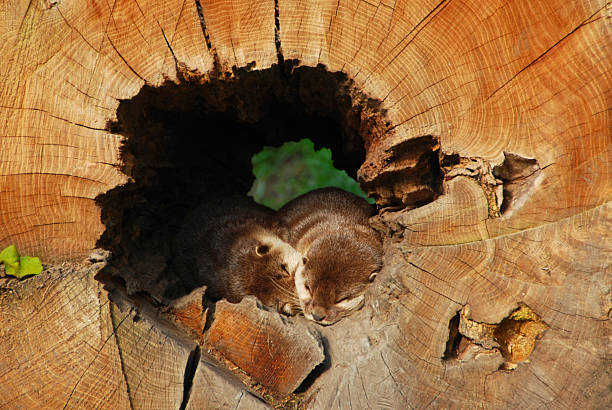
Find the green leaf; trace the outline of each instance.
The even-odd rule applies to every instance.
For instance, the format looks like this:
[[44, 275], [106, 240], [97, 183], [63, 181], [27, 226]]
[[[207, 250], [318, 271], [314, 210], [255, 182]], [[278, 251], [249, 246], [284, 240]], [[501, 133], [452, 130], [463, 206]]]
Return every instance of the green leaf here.
[[16, 276], [20, 278], [29, 275], [35, 275], [40, 273], [43, 269], [42, 265], [38, 257], [25, 256], [20, 258], [20, 272]]
[[255, 180], [249, 193], [256, 201], [276, 210], [291, 199], [314, 189], [329, 186], [335, 186], [356, 194], [367, 199], [369, 203], [374, 203], [373, 199], [369, 199], [361, 189], [358, 183], [344, 172], [334, 168], [331, 151], [325, 147], [315, 152], [313, 142], [307, 138], [297, 142], [289, 142], [277, 148], [267, 147], [252, 157], [253, 171]]
[[18, 252], [15, 246], [11, 245], [0, 252], [0, 262], [11, 264], [14, 263], [18, 263], [20, 257]]
[[20, 256], [15, 246], [11, 245], [0, 252], [0, 262], [5, 264], [5, 272], [9, 275], [15, 276], [15, 273], [19, 271]]
[[25, 276], [39, 274], [43, 269], [41, 264], [39, 258], [26, 256], [20, 257], [19, 253], [14, 245], [11, 245], [0, 252], [0, 263], [4, 263], [6, 274], [20, 278]]

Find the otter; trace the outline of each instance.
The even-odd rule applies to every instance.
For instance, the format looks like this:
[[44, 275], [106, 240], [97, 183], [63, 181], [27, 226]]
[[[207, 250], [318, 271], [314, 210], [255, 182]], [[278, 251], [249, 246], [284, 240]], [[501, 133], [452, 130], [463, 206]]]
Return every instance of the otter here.
[[234, 196], [215, 200], [198, 207], [186, 217], [174, 241], [174, 267], [188, 289], [206, 285], [205, 295], [213, 301], [224, 298], [233, 303], [238, 303], [245, 295], [254, 295], [266, 306], [276, 308], [279, 312], [291, 315], [299, 312], [299, 303], [294, 290], [294, 274], [302, 264], [302, 256], [290, 245], [286, 242], [288, 231], [279, 224], [272, 210], [262, 205], [257, 204], [249, 198]]
[[301, 308], [306, 318], [323, 325], [332, 324], [363, 306], [365, 288], [375, 277], [382, 267], [382, 243], [380, 235], [369, 225], [368, 221], [373, 212], [371, 205], [361, 198], [355, 195], [337, 188], [325, 188], [312, 191], [289, 202], [278, 211], [277, 215], [289, 230], [289, 243], [304, 256], [303, 264], [299, 266], [295, 274], [295, 285]]

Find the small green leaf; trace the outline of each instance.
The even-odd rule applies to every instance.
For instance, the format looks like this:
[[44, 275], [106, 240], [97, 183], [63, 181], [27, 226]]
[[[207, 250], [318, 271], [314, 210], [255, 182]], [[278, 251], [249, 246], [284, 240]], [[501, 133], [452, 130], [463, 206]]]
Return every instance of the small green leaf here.
[[11, 245], [0, 252], [0, 262], [7, 264], [18, 264], [20, 256], [15, 246]]
[[42, 265], [38, 257], [25, 256], [20, 258], [20, 272], [16, 276], [20, 278], [29, 275], [35, 275], [40, 273], [43, 269]]
[[5, 271], [7, 275], [11, 275], [16, 276], [15, 274], [19, 271], [20, 257], [18, 252], [15, 246], [11, 245], [0, 252], [0, 263], [5, 263]]
[[20, 257], [19, 253], [14, 245], [11, 245], [0, 252], [0, 263], [4, 263], [6, 274], [20, 278], [25, 276], [39, 274], [43, 269], [41, 264], [39, 258], [26, 256]]

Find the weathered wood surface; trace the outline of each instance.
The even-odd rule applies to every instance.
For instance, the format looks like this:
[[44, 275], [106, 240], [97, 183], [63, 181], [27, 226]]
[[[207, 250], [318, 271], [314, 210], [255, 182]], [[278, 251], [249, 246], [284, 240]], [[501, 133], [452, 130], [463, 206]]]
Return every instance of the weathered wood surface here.
[[282, 398], [287, 396], [297, 389], [312, 370], [325, 359], [322, 342], [319, 335], [309, 328], [301, 321], [283, 318], [275, 312], [269, 312], [258, 306], [255, 298], [247, 297], [239, 304], [231, 304], [223, 300], [216, 304], [215, 319], [206, 334], [205, 346], [230, 361], [262, 385], [272, 394]]
[[[366, 94], [381, 101], [391, 127], [370, 142], [360, 176], [364, 183], [409, 166], [409, 159], [398, 154], [409, 140], [428, 135], [438, 137], [441, 152], [481, 161], [492, 167], [502, 164], [506, 152], [537, 160], [541, 172], [515, 209], [498, 217], [491, 216], [491, 196], [473, 176], [448, 177], [437, 200], [413, 211], [387, 212], [376, 224], [386, 232], [385, 267], [370, 292], [365, 310], [323, 331], [332, 363], [307, 392], [310, 407], [574, 407], [606, 408], [612, 406], [612, 339], [611, 136], [612, 29], [609, 4], [604, 1], [451, 1], [391, 2], [279, 0], [275, 2], [229, 1], [70, 2], [7, 0], [0, 8], [0, 248], [14, 243], [25, 254], [40, 255], [45, 263], [84, 257], [104, 230], [94, 197], [129, 180], [119, 169], [121, 137], [106, 130], [107, 121], [114, 120], [120, 99], [133, 97], [144, 84], [159, 85], [185, 67], [207, 73], [216, 66], [223, 70], [255, 62], [255, 69], [265, 69], [282, 57], [346, 72]], [[147, 322], [134, 322], [126, 310], [116, 312], [124, 329], [113, 328], [111, 309], [98, 283], [84, 273], [58, 278], [51, 274], [12, 286], [17, 291], [0, 294], [0, 404], [7, 407], [99, 407], [116, 408], [181, 405], [183, 372], [191, 349], [178, 345]], [[531, 360], [510, 373], [497, 370], [504, 360], [494, 350], [465, 362], [443, 361], [450, 319], [465, 305], [470, 305], [472, 320], [493, 324], [505, 318], [521, 302], [531, 307], [550, 328], [536, 344]], [[247, 406], [253, 396], [198, 366], [192, 392], [192, 408]], [[372, 188], [402, 198], [407, 190], [421, 194], [428, 188], [406, 183], [395, 193], [393, 177]], [[146, 361], [163, 346], [162, 360]], [[125, 330], [125, 343], [114, 341]]]
[[121, 369], [121, 363], [114, 335], [109, 303], [102, 291], [102, 285], [92, 278], [96, 270], [77, 270], [68, 268], [45, 272], [35, 278], [19, 283], [14, 282], [0, 288], [0, 375], [2, 381], [0, 389], [0, 408], [61, 408], [65, 406], [76, 408], [106, 406], [120, 408], [129, 407], [129, 400]]
[[[322, 334], [328, 340], [332, 366], [311, 388], [316, 392], [313, 408], [341, 408], [353, 406], [362, 408], [397, 407], [400, 402], [415, 407], [482, 407], [497, 408], [574, 407], [580, 403], [597, 408], [608, 407], [612, 400], [609, 347], [612, 327], [608, 316], [612, 304], [609, 284], [611, 275], [609, 264], [602, 266], [601, 257], [610, 259], [612, 244], [609, 237], [611, 206], [606, 205], [561, 222], [493, 239], [434, 246], [420, 245], [413, 236], [387, 246], [384, 269], [370, 293], [365, 310], [341, 323], [323, 330]], [[490, 350], [464, 362], [443, 359], [449, 333], [449, 321], [464, 304], [471, 307], [471, 319], [485, 323], [498, 323], [517, 307], [518, 302], [524, 303], [536, 312], [550, 328], [536, 344], [529, 363], [522, 363], [512, 372], [498, 370], [504, 361], [499, 351]], [[408, 224], [410, 213], [406, 213], [406, 227], [421, 230], [420, 223]], [[536, 266], [539, 271], [525, 271], [526, 267]], [[444, 211], [440, 211], [439, 218], [444, 220]], [[547, 261], [537, 260], [545, 254]]]
[[[19, 283], [13, 280], [0, 287], [0, 392], [0, 408], [14, 409], [71, 408], [146, 409], [179, 408], [184, 400], [184, 385], [188, 363], [195, 344], [190, 346], [177, 340], [160, 329], [159, 324], [129, 308], [121, 308], [109, 301], [107, 293], [93, 277], [101, 266], [70, 266], [66, 265]], [[203, 357], [195, 369], [190, 394], [185, 402], [189, 408], [265, 408], [264, 404], [207, 359]]]

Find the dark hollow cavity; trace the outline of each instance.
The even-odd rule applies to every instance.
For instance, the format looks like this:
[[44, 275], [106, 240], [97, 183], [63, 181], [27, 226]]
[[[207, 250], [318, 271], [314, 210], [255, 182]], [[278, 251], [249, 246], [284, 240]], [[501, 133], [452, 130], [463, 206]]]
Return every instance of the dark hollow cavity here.
[[463, 337], [463, 336], [459, 331], [460, 318], [460, 314], [458, 311], [457, 314], [453, 316], [449, 322], [449, 337], [447, 341], [445, 351], [443, 356], [443, 360], [450, 360], [456, 358], [458, 354], [458, 348]]
[[503, 200], [499, 211], [503, 214], [520, 208], [537, 184], [542, 169], [536, 159], [526, 158], [516, 154], [504, 152], [504, 162], [500, 165], [493, 167], [493, 175], [503, 181]]
[[287, 141], [310, 138], [318, 149], [323, 146], [331, 148], [335, 167], [344, 170], [353, 178], [364, 160], [366, 141], [371, 140], [369, 124], [374, 122], [373, 117], [381, 118], [380, 103], [361, 94], [343, 72], [328, 72], [324, 66], [298, 67], [294, 60], [264, 70], [234, 69], [233, 73], [224, 73], [209, 77], [193, 73], [182, 73], [178, 83], [168, 81], [159, 87], [144, 86], [135, 97], [120, 102], [116, 121], [108, 123], [108, 130], [126, 137], [121, 150], [122, 172], [130, 177], [130, 183], [111, 190], [97, 198], [106, 230], [97, 245], [113, 253], [108, 265], [98, 278], [107, 284], [117, 277], [122, 279], [128, 294], [145, 291], [155, 299], [164, 303], [189, 291], [179, 286], [177, 276], [171, 271], [172, 261], [171, 243], [186, 214], [204, 201], [219, 196], [247, 193], [253, 182], [251, 157], [265, 146], [278, 146]]

